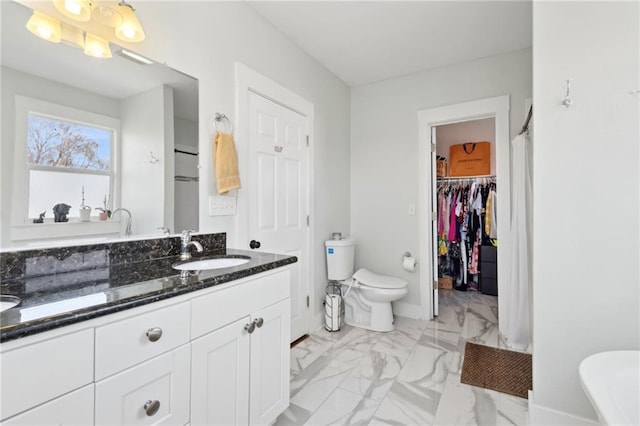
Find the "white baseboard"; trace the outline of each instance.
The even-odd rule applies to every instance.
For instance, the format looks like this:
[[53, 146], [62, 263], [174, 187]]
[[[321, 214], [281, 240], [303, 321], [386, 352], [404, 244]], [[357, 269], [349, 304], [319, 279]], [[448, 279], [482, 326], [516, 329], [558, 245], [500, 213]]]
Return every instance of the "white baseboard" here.
[[560, 425], [567, 426], [599, 426], [598, 422], [592, 419], [584, 418], [536, 404], [533, 397], [533, 392], [529, 390], [529, 395], [528, 399], [529, 403], [529, 413], [528, 426], [556, 426]]
[[393, 309], [393, 313], [398, 316], [404, 317], [412, 319], [427, 319], [428, 312], [424, 312], [420, 305], [411, 304], [402, 302], [392, 302]]

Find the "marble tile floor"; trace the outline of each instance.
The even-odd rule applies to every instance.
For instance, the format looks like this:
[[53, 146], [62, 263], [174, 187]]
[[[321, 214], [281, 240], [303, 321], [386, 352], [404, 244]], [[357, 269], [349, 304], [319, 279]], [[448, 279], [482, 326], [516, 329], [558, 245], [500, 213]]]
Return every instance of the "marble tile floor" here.
[[275, 421], [277, 426], [298, 425], [527, 425], [527, 400], [460, 383], [460, 379], [465, 342], [469, 341], [495, 347], [505, 347], [499, 340], [497, 321], [497, 297], [483, 295], [476, 292], [459, 292], [451, 290], [440, 290], [440, 315], [433, 321], [422, 321], [397, 317], [394, 332], [378, 333], [345, 325], [339, 332], [329, 332], [323, 329], [316, 330], [305, 340], [291, 350], [291, 402], [289, 408]]

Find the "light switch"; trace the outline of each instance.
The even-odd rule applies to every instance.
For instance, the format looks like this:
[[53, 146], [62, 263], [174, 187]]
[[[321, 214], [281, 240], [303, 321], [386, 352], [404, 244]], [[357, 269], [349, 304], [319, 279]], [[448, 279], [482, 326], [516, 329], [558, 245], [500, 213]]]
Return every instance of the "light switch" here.
[[236, 201], [236, 197], [232, 196], [209, 196], [209, 216], [216, 216], [235, 215], [237, 202]]

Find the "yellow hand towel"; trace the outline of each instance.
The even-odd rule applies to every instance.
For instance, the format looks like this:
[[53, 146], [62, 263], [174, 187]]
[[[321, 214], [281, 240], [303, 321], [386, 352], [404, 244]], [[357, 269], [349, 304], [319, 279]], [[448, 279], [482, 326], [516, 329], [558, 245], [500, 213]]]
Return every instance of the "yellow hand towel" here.
[[217, 187], [219, 194], [224, 194], [230, 190], [240, 188], [240, 181], [239, 176], [237, 155], [234, 142], [233, 135], [227, 133], [217, 132], [214, 144], [214, 158]]

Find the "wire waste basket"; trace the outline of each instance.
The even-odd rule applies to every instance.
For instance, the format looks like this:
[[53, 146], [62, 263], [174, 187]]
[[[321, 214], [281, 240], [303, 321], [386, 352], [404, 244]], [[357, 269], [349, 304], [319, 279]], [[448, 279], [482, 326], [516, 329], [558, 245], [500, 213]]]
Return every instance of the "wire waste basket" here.
[[331, 332], [334, 331], [339, 331], [341, 328], [341, 318], [343, 302], [342, 289], [338, 283], [334, 282], [329, 282], [325, 288], [325, 292], [326, 296], [325, 301], [325, 329]]

